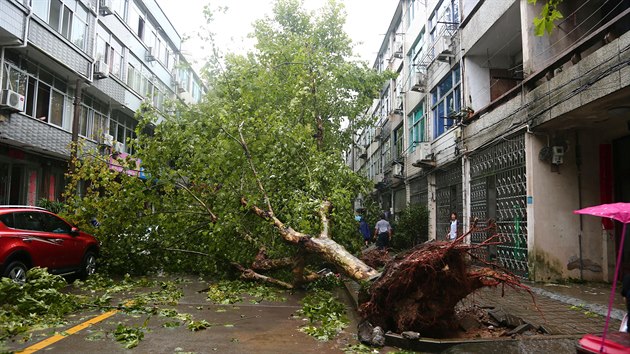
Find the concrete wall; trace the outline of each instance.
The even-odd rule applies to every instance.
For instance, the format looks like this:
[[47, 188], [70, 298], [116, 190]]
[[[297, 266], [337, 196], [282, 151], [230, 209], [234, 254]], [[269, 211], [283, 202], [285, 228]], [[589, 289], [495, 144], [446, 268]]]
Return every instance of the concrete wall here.
[[[478, 110], [486, 106], [490, 103], [490, 79], [489, 68], [487, 68], [483, 58], [474, 56], [472, 57], [464, 57], [465, 69], [464, 73], [465, 77], [464, 83], [466, 95], [465, 106], [470, 105], [474, 110]], [[469, 102], [468, 97], [472, 98], [472, 102]]]
[[467, 151], [472, 151], [489, 142], [509, 132], [519, 128], [526, 120], [526, 112], [523, 108], [525, 103], [523, 97], [520, 95], [511, 99], [500, 106], [485, 114], [465, 128], [462, 135], [464, 147]]
[[2, 34], [8, 38], [2, 38], [2, 42], [6, 42], [9, 43], [15, 40], [22, 39], [25, 22], [25, 13], [26, 9], [20, 7], [16, 4], [8, 0], [0, 0], [0, 27], [2, 30], [0, 34], [6, 31], [9, 36]]
[[563, 114], [571, 111], [630, 85], [630, 67], [624, 64], [630, 60], [630, 31], [619, 38], [604, 46], [597, 51], [585, 57], [575, 65], [567, 66], [550, 80], [538, 86], [528, 94], [530, 103], [528, 114], [533, 121], [533, 127], [542, 124]]
[[465, 49], [472, 48], [475, 44], [490, 28], [513, 4], [520, 0], [504, 0], [500, 1], [485, 1], [481, 6], [475, 16], [474, 15], [461, 31], [461, 47]]
[[[582, 274], [584, 280], [604, 280], [608, 270], [607, 251], [601, 230], [600, 219], [587, 216], [583, 218], [583, 230], [580, 232], [580, 217], [572, 212], [580, 208], [578, 182], [578, 170], [575, 157], [576, 145], [576, 131], [568, 131], [551, 139], [551, 144], [566, 143], [567, 148], [562, 165], [553, 170], [551, 163], [538, 160], [538, 153], [549, 141], [547, 136], [541, 135], [526, 134], [527, 176], [527, 189], [531, 202], [528, 206], [528, 243], [530, 278], [537, 281], [550, 281], [569, 278], [580, 279], [580, 233], [582, 237], [581, 257], [584, 268]], [[599, 204], [599, 166], [598, 155], [599, 141], [592, 136], [591, 132], [577, 132], [580, 141], [582, 157], [581, 179], [582, 207]]]

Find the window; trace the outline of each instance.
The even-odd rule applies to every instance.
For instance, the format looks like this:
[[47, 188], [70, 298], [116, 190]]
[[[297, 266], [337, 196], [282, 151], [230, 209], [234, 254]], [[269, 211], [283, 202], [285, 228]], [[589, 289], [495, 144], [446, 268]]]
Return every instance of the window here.
[[17, 229], [35, 231], [44, 231], [42, 223], [38, 212], [14, 212], [14, 218], [15, 228]]
[[72, 30], [69, 36], [65, 36], [68, 38], [78, 47], [84, 49], [87, 37], [88, 19], [88, 11], [79, 1], [75, 1], [74, 15], [71, 19], [72, 23]]
[[142, 13], [135, 3], [132, 1], [129, 7], [129, 11], [128, 16], [127, 23], [133, 32], [142, 40], [144, 39], [145, 29], [144, 30], [145, 21], [143, 17]]
[[404, 132], [404, 128], [402, 124], [400, 124], [394, 131], [394, 154], [393, 158], [397, 160], [403, 156], [404, 148], [404, 136], [403, 138]]
[[133, 154], [133, 150], [128, 143], [136, 138], [135, 129], [137, 122], [131, 118], [123, 114], [118, 111], [114, 111], [111, 118], [109, 128], [109, 134], [113, 136], [114, 140], [124, 144], [126, 153]]
[[104, 132], [107, 132], [107, 126], [108, 122], [107, 113], [108, 110], [107, 105], [87, 95], [83, 95], [79, 125], [79, 134], [84, 137], [90, 139], [99, 140]]
[[453, 125], [454, 119], [448, 117], [453, 113], [460, 111], [461, 107], [460, 68], [457, 64], [431, 92], [431, 100], [434, 125], [434, 137], [437, 137], [444, 133], [447, 129]]
[[122, 79], [123, 52], [123, 44], [103, 27], [99, 26], [97, 30], [96, 45], [96, 60], [103, 60], [109, 65], [110, 74]]
[[126, 8], [127, 0], [112, 0], [112, 7], [115, 13], [117, 13], [120, 17], [124, 19], [125, 17], [125, 12]]
[[87, 30], [89, 15], [87, 8], [78, 0], [45, 0], [31, 0], [32, 9], [35, 14], [43, 20], [47, 22], [50, 27], [61, 34], [82, 50], [86, 49]]
[[53, 90], [51, 98], [50, 115], [50, 123], [60, 127], [63, 125], [64, 103], [65, 96], [59, 91]]
[[383, 166], [387, 166], [387, 165], [391, 164], [392, 158], [391, 140], [389, 136], [388, 138], [387, 138], [383, 141], [381, 149], [382, 153], [382, 162]]
[[10, 228], [14, 228], [13, 215], [14, 214], [2, 214], [4, 215], [0, 215], [0, 222], [1, 222], [6, 226]]
[[72, 227], [61, 219], [53, 215], [45, 213], [39, 213], [41, 225], [42, 230], [46, 232], [55, 233], [60, 233], [69, 234]]
[[424, 102], [421, 102], [418, 108], [411, 113], [408, 118], [409, 136], [409, 148], [411, 152], [415, 151], [417, 143], [425, 141], [426, 117], [424, 114]]

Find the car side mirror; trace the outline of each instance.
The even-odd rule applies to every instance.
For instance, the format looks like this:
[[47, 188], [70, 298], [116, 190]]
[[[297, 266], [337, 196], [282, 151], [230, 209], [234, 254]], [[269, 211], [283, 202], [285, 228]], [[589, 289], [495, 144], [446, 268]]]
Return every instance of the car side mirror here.
[[70, 231], [70, 235], [73, 236], [78, 236], [79, 234], [79, 229], [76, 227], [72, 227]]

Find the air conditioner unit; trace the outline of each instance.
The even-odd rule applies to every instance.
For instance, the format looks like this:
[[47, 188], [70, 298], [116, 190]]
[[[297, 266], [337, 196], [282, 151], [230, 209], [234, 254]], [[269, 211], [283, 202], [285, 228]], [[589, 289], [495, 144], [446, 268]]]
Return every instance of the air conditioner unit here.
[[99, 0], [99, 5], [100, 15], [105, 16], [113, 14], [114, 10], [113, 12], [112, 0]]
[[403, 47], [401, 43], [395, 42], [394, 45], [395, 51], [393, 55], [395, 59], [396, 58], [402, 59], [403, 57]]
[[25, 104], [25, 100], [24, 96], [14, 91], [7, 89], [2, 90], [2, 94], [0, 102], [0, 108], [12, 111], [20, 112], [24, 111]]
[[398, 163], [397, 163], [393, 165], [392, 169], [392, 173], [394, 177], [402, 177], [404, 170], [403, 172], [404, 167], [402, 164]]
[[431, 149], [431, 143], [427, 142], [422, 142], [420, 143], [419, 144], [419, 150], [418, 154], [420, 160], [431, 160], [433, 159], [433, 155]]
[[423, 93], [426, 92], [426, 76], [424, 73], [416, 72], [415, 76], [411, 90], [414, 91]]
[[382, 132], [382, 128], [380, 127], [376, 127], [375, 129], [375, 133], [373, 139], [374, 142], [378, 141], [381, 137]]
[[103, 135], [103, 144], [107, 146], [112, 147], [114, 144], [114, 138], [112, 135], [105, 133]]
[[116, 141], [113, 145], [114, 151], [122, 153], [123, 151], [124, 153], [124, 144], [120, 142]]
[[100, 59], [95, 62], [94, 67], [94, 76], [99, 79], [106, 78], [109, 76], [109, 66], [104, 60]]
[[180, 80], [175, 80], [175, 85], [174, 85], [177, 91], [177, 93], [181, 93], [185, 91], [186, 91], [183, 84]]
[[436, 51], [437, 55], [436, 59], [439, 61], [443, 61], [447, 62], [451, 60], [450, 59], [455, 57], [454, 52], [452, 37], [444, 35], [446, 36], [441, 37], [436, 44]]
[[367, 159], [367, 150], [364, 148], [360, 148], [359, 154], [359, 158], [362, 159]]
[[147, 50], [145, 59], [150, 62], [151, 61], [155, 61], [157, 56], [156, 55], [154, 47], [148, 47]]

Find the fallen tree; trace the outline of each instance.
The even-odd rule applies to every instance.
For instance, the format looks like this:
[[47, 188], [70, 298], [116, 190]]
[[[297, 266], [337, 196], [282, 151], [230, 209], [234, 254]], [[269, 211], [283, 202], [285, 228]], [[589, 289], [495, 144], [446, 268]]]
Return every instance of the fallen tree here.
[[399, 333], [411, 330], [427, 336], [440, 337], [446, 336], [459, 327], [455, 317], [455, 306], [463, 299], [482, 287], [502, 285], [520, 289], [528, 290], [515, 276], [498, 268], [490, 265], [486, 267], [474, 266], [470, 262], [471, 250], [493, 244], [492, 238], [481, 244], [472, 245], [463, 243], [464, 235], [454, 242], [440, 241], [425, 243], [397, 256], [385, 266], [382, 274], [367, 290], [363, 297], [367, 300], [361, 304], [359, 310], [361, 317], [376, 326]]
[[[278, 0], [274, 7], [274, 16], [257, 22], [253, 28], [258, 50], [245, 56], [227, 56], [224, 65], [211, 71], [209, 91], [201, 104], [192, 107], [178, 106], [176, 115], [147, 108], [139, 112], [138, 141], [134, 143], [134, 155], [140, 159], [148, 177], [145, 181], [124, 175], [112, 179], [108, 158], [102, 159], [98, 174], [81, 163], [69, 193], [74, 195], [80, 182], [90, 181], [88, 191], [71, 202], [77, 214], [70, 217], [86, 226], [92, 218], [102, 221], [102, 226], [94, 232], [106, 242], [103, 247], [109, 253], [102, 259], [118, 272], [130, 272], [130, 257], [141, 270], [212, 272], [223, 275], [236, 268], [243, 278], [271, 283], [287, 288], [299, 287], [317, 277], [307, 267], [309, 258], [315, 257], [335, 266], [349, 277], [370, 286], [361, 313], [369, 320], [394, 330], [423, 328], [439, 320], [430, 317], [431, 311], [448, 320], [456, 301], [480, 286], [517, 282], [501, 270], [468, 268], [468, 250], [461, 239], [451, 244], [436, 243], [414, 249], [389, 262], [382, 273], [353, 255], [362, 243], [356, 229], [352, 199], [372, 192], [374, 184], [348, 166], [343, 156], [347, 149], [356, 147], [356, 132], [375, 122], [363, 113], [380, 94], [384, 82], [395, 78], [395, 73], [379, 73], [352, 59], [351, 41], [343, 32], [343, 7], [333, 1], [316, 14], [301, 10], [299, 0]], [[292, 279], [276, 279], [267, 272], [280, 267], [290, 267]], [[404, 318], [404, 306], [424, 312], [417, 318]], [[437, 296], [456, 284], [464, 284], [447, 298]], [[102, 183], [95, 183], [95, 175], [101, 176]], [[350, 119], [350, 129], [343, 128]], [[162, 250], [175, 251], [167, 255]]]

